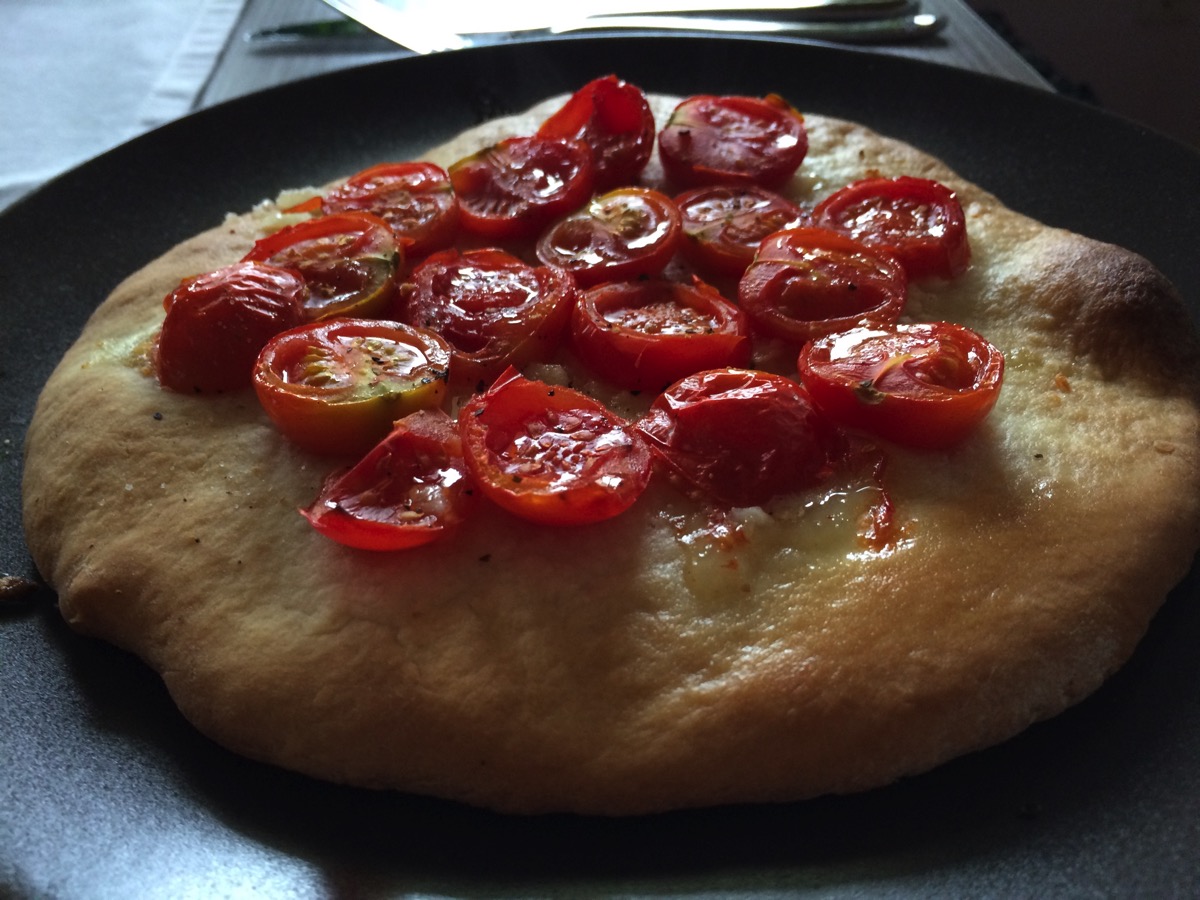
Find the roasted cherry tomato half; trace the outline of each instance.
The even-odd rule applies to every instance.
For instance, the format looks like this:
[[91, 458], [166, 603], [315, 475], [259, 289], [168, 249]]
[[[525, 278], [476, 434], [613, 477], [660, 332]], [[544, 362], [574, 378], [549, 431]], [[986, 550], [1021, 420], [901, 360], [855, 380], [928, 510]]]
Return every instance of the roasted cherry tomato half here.
[[445, 393], [451, 354], [449, 345], [435, 333], [396, 322], [378, 320], [336, 319], [312, 324], [279, 334], [265, 345], [254, 369], [254, 386], [262, 406], [278, 429], [296, 444], [316, 453], [346, 455], [362, 453], [386, 435], [395, 420], [417, 409], [438, 406]]
[[483, 238], [496, 241], [531, 237], [556, 218], [581, 206], [592, 193], [594, 164], [590, 148], [580, 140], [534, 137], [509, 138], [455, 163], [449, 168], [449, 176], [460, 203], [460, 221], [463, 229]]
[[761, 99], [752, 97], [699, 95], [688, 98], [678, 105], [658, 137], [660, 157], [668, 180], [682, 187], [722, 183], [753, 183], [769, 188], [779, 188], [789, 180], [803, 161], [808, 149], [807, 134], [801, 114], [779, 96], [773, 94]]
[[361, 211], [375, 214], [386, 222], [405, 249], [407, 257], [423, 256], [435, 250], [450, 246], [457, 236], [459, 213], [457, 200], [447, 172], [438, 166], [427, 162], [401, 162], [380, 164], [357, 173], [322, 197], [321, 208], [326, 215], [352, 211]]
[[596, 190], [606, 190], [636, 181], [652, 155], [655, 136], [655, 121], [645, 94], [641, 89], [610, 74], [594, 80], [580, 88], [559, 110], [544, 121], [537, 133], [540, 137], [577, 139], [591, 148], [595, 165], [594, 181]]
[[581, 209], [558, 221], [543, 233], [536, 246], [536, 255], [543, 263], [572, 271], [579, 287], [588, 287], [606, 281], [615, 281], [659, 274], [674, 256], [681, 234], [679, 213], [672, 199], [650, 188], [625, 187], [594, 197]]
[[454, 421], [441, 410], [420, 410], [397, 422], [391, 433], [352, 468], [329, 477], [314, 504], [301, 512], [320, 533], [346, 546], [365, 550], [392, 551], [420, 546], [437, 539], [458, 527], [470, 514], [477, 502], [463, 458], [460, 438]]
[[277, 333], [302, 324], [308, 288], [303, 278], [294, 271], [255, 262], [243, 262], [185, 280], [163, 300], [167, 312], [154, 351], [155, 370], [161, 385], [176, 391], [204, 393], [228, 391], [249, 387], [256, 358], [265, 344]]
[[964, 213], [955, 193], [939, 182], [927, 179], [903, 176], [896, 178], [872, 178], [856, 182], [834, 193], [818, 204], [814, 211], [814, 224], [842, 232], [869, 246], [884, 249], [900, 260], [911, 279], [937, 278], [950, 279], [962, 274], [968, 267], [971, 255]]
[[525, 519], [544, 524], [565, 525], [592, 523], [610, 518], [629, 508], [646, 488], [651, 471], [649, 450], [632, 426], [591, 397], [574, 390], [527, 379], [510, 369], [487, 392], [473, 397], [460, 411], [459, 422], [468, 468], [485, 495], [505, 509]]
[[766, 238], [740, 281], [738, 291], [740, 305], [758, 329], [771, 336], [798, 343], [865, 322], [888, 323], [895, 321], [904, 308], [907, 296], [906, 272], [898, 261], [884, 252], [872, 249], [844, 235], [824, 229], [800, 228], [782, 231]]
[[752, 260], [761, 241], [774, 232], [800, 226], [806, 222], [806, 216], [799, 206], [782, 196], [753, 184], [724, 184], [694, 188], [679, 195], [674, 199], [681, 215], [683, 236], [681, 250], [685, 258], [702, 271], [717, 275], [740, 276]]
[[696, 373], [681, 380], [658, 397], [638, 425], [657, 458], [688, 485], [714, 501], [732, 507], [761, 506], [776, 497], [814, 486], [830, 470], [833, 433], [802, 385], [781, 376], [755, 370], [727, 368]]
[[859, 328], [818, 339], [802, 348], [798, 363], [800, 375], [819, 407], [831, 418], [850, 427], [860, 428], [897, 443], [924, 449], [941, 449], [953, 446], [971, 434], [987, 416], [997, 400], [1003, 379], [1004, 359], [1000, 351], [980, 335], [961, 325], [940, 322], [893, 326], [885, 329]]
[[692, 285], [654, 279], [604, 284], [580, 294], [573, 313], [571, 328], [572, 349], [583, 364], [590, 370], [613, 385], [633, 390], [660, 390], [688, 374], [711, 368], [748, 365], [750, 359], [751, 342], [744, 313], [710, 286], [697, 279]]
[[541, 266], [531, 266], [502, 250], [483, 249], [461, 252], [449, 250], [433, 254], [415, 268], [401, 304], [400, 318], [409, 324], [437, 331], [453, 346], [452, 374], [457, 385], [489, 384], [511, 364], [519, 366], [550, 356], [564, 339], [576, 293], [573, 277], [565, 271]]
[[294, 269], [303, 275], [309, 289], [305, 307], [307, 319], [315, 321], [339, 315], [374, 316], [386, 309], [394, 294], [396, 273], [402, 262], [402, 253], [391, 230], [384, 221], [369, 213], [351, 212], [313, 218], [282, 229], [258, 241], [244, 259]]

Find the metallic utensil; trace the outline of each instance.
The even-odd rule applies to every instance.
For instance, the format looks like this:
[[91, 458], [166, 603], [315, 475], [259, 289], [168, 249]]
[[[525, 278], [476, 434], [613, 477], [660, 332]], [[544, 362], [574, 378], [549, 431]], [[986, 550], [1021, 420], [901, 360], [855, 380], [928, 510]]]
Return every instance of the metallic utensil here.
[[563, 34], [582, 31], [609, 30], [695, 31], [721, 33], [756, 34], [812, 38], [848, 43], [869, 43], [911, 41], [931, 36], [944, 28], [944, 21], [933, 14], [919, 14], [834, 21], [799, 21], [771, 19], [693, 16], [689, 15], [613, 15], [597, 16], [575, 23], [564, 23], [547, 29], [550, 34]]
[[395, 8], [377, 0], [323, 0], [352, 21], [305, 23], [255, 32], [248, 39], [261, 46], [293, 45], [302, 41], [361, 36], [363, 32], [351, 22], [416, 53], [423, 54], [532, 37], [561, 35], [589, 31], [655, 31], [753, 34], [812, 38], [839, 42], [864, 43], [914, 41], [936, 34], [945, 22], [934, 15], [909, 12], [916, 6], [909, 0], [752, 0], [753, 8], [736, 7], [728, 0], [652, 0], [654, 13], [599, 14], [559, 19], [536, 25], [523, 23], [505, 31], [459, 32], [431, 20], [427, 15]]

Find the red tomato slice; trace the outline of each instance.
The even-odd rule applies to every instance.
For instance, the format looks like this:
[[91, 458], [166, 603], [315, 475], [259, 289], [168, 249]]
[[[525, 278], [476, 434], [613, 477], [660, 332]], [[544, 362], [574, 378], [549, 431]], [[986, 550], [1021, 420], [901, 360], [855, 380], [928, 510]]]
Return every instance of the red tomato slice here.
[[536, 246], [537, 257], [545, 264], [567, 269], [573, 273], [579, 287], [588, 287], [606, 281], [615, 281], [659, 274], [671, 260], [679, 244], [681, 223], [679, 213], [672, 199], [654, 190], [636, 187], [624, 187], [591, 199], [582, 209], [560, 220], [543, 233]]
[[482, 249], [462, 252], [447, 250], [431, 255], [413, 270], [411, 288], [407, 291], [400, 316], [404, 322], [439, 332], [453, 347], [452, 374], [458, 385], [488, 384], [510, 364], [519, 366], [548, 357], [556, 350], [564, 336], [577, 292], [571, 274], [548, 267], [534, 267], [499, 249]]
[[462, 457], [461, 442], [454, 422], [441, 410], [421, 410], [397, 422], [393, 430], [354, 467], [327, 480], [317, 500], [301, 513], [320, 533], [346, 546], [365, 550], [386, 551], [406, 549], [426, 544], [454, 530], [468, 517], [475, 504], [473, 486]]
[[264, 345], [276, 334], [304, 322], [304, 303], [309, 291], [303, 278], [294, 271], [255, 262], [243, 262], [185, 280], [163, 300], [167, 312], [154, 351], [156, 373], [162, 386], [181, 392], [209, 393], [238, 390], [249, 386], [256, 358]]
[[380, 164], [359, 172], [331, 191], [321, 201], [321, 209], [326, 215], [350, 211], [362, 211], [377, 215], [389, 225], [397, 239], [405, 246], [407, 257], [420, 256], [450, 246], [457, 235], [459, 214], [458, 204], [448, 174], [440, 167], [428, 162], [402, 162]]
[[314, 218], [282, 229], [258, 241], [244, 259], [294, 269], [303, 275], [309, 289], [305, 308], [307, 318], [313, 321], [340, 315], [372, 316], [384, 311], [393, 296], [397, 271], [402, 265], [401, 251], [388, 225], [376, 216], [359, 211]]
[[591, 523], [611, 518], [629, 508], [647, 487], [651, 471], [649, 451], [633, 427], [591, 397], [571, 389], [529, 380], [509, 369], [486, 393], [474, 396], [461, 410], [459, 424], [468, 468], [486, 496], [513, 514], [542, 524], [567, 525]]
[[679, 104], [658, 137], [660, 157], [669, 180], [684, 187], [721, 183], [753, 183], [769, 188], [779, 188], [789, 180], [803, 161], [808, 149], [807, 134], [801, 114], [779, 96], [773, 94], [761, 99], [751, 97], [699, 95], [688, 98]]
[[514, 136], [455, 163], [449, 168], [449, 176], [459, 200], [461, 227], [467, 231], [490, 240], [530, 238], [555, 218], [581, 206], [592, 193], [594, 165], [590, 148], [579, 140]]
[[681, 380], [657, 398], [638, 426], [657, 458], [686, 483], [718, 503], [733, 507], [760, 506], [779, 496], [814, 486], [831, 468], [832, 431], [817, 411], [804, 386], [781, 376], [754, 370], [728, 368], [697, 373]]
[[957, 324], [939, 322], [896, 326], [883, 329], [859, 328], [821, 338], [802, 348], [798, 363], [801, 378], [822, 410], [832, 418], [849, 426], [863, 429], [900, 444], [927, 449], [943, 449], [955, 445], [972, 433], [994, 407], [1003, 380], [1004, 359], [999, 350], [974, 331]]
[[738, 285], [739, 302], [755, 326], [768, 335], [797, 343], [867, 322], [888, 323], [896, 320], [905, 306], [908, 280], [901, 264], [883, 251], [871, 249], [842, 234], [819, 228], [798, 228], [779, 232], [766, 238]]
[[963, 210], [954, 192], [937, 181], [903, 176], [894, 179], [874, 178], [856, 182], [834, 193], [818, 204], [814, 211], [814, 224], [842, 232], [869, 246], [886, 250], [900, 260], [912, 280], [933, 277], [948, 279], [961, 275], [969, 266], [970, 250]]
[[807, 217], [799, 206], [780, 195], [755, 185], [727, 185], [697, 187], [675, 197], [682, 220], [683, 240], [680, 247], [685, 258], [702, 270], [718, 275], [741, 276], [752, 260], [761, 241], [772, 233], [804, 224]]
[[319, 196], [314, 196], [288, 207], [286, 207], [281, 211], [287, 214], [317, 214], [322, 212], [322, 198]]
[[582, 87], [555, 113], [542, 124], [537, 133], [538, 137], [569, 138], [581, 141], [591, 148], [595, 165], [595, 190], [606, 190], [635, 182], [651, 157], [655, 137], [655, 121], [646, 97], [641, 89], [611, 74], [594, 80]]
[[626, 389], [659, 391], [682, 377], [705, 369], [748, 365], [752, 348], [744, 313], [715, 290], [697, 279], [692, 285], [660, 280], [610, 283], [582, 293], [574, 308], [571, 329], [573, 351], [584, 365], [605, 380]]
[[264, 410], [284, 436], [313, 453], [349, 455], [363, 453], [387, 434], [395, 420], [415, 410], [439, 405], [445, 393], [451, 354], [449, 345], [435, 333], [395, 322], [353, 319], [338, 319], [315, 323], [279, 334], [265, 346], [254, 369], [253, 384]]

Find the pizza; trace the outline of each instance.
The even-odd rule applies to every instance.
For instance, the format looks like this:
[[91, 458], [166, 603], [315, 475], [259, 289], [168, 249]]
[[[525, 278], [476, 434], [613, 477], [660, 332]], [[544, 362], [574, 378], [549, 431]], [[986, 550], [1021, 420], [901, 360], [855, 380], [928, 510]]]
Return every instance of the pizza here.
[[635, 814], [729, 803], [778, 802], [873, 789], [1006, 739], [1090, 695], [1127, 659], [1200, 545], [1200, 482], [1195, 331], [1175, 288], [1142, 256], [1030, 220], [923, 151], [851, 122], [799, 111], [781, 97], [659, 96], [609, 75], [522, 113], [478, 125], [412, 161], [365, 160], [362, 171], [234, 213], [132, 274], [99, 306], [44, 388], [28, 433], [23, 491], [27, 543], [70, 625], [142, 657], [196, 729], [238, 754], [339, 783], [442, 797], [509, 813]]

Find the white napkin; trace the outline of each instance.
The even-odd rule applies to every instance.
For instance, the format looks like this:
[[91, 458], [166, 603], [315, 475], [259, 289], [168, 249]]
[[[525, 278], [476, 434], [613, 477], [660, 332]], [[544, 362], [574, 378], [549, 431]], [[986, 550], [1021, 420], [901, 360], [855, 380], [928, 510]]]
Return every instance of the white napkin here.
[[3, 26], [0, 30], [0, 209], [63, 171], [159, 125], [189, 112], [241, 11], [243, 0], [3, 0]]

